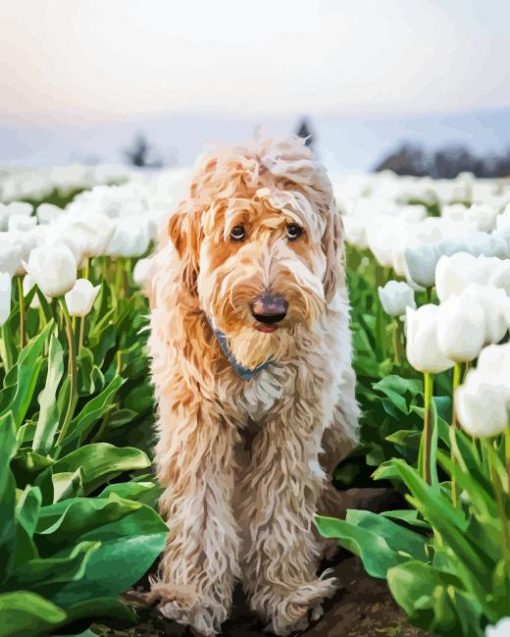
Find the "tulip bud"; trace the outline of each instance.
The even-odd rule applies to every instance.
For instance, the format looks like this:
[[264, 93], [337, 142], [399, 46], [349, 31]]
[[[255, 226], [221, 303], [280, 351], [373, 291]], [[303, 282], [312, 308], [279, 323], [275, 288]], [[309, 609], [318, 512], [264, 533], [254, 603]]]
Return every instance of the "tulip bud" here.
[[417, 310], [408, 307], [406, 315], [406, 334], [407, 338], [406, 351], [409, 363], [417, 370], [423, 373], [437, 373], [453, 367], [454, 362], [441, 352], [438, 342], [438, 306], [427, 304], [422, 306]]
[[384, 310], [389, 315], [395, 317], [405, 316], [407, 307], [416, 308], [416, 304], [413, 290], [406, 282], [390, 281], [383, 287], [379, 287], [378, 290], [379, 297]]
[[91, 310], [94, 302], [101, 287], [99, 286], [94, 287], [88, 279], [78, 279], [73, 287], [69, 292], [65, 294], [65, 298], [69, 313], [72, 316], [82, 317], [87, 315]]
[[150, 241], [147, 223], [143, 221], [127, 219], [122, 219], [117, 221], [115, 230], [106, 250], [107, 255], [115, 257], [140, 257], [148, 250]]
[[501, 619], [495, 626], [488, 626], [486, 629], [486, 633], [485, 637], [508, 637], [510, 634], [510, 617]]
[[23, 256], [23, 247], [18, 241], [14, 240], [12, 235], [9, 233], [0, 233], [0, 272], [7, 272], [12, 277], [20, 269]]
[[67, 292], [73, 287], [76, 281], [76, 274], [77, 266], [75, 258], [69, 247], [64, 244], [58, 244], [50, 247], [46, 245], [34, 248], [30, 254], [29, 260], [27, 266], [27, 272], [45, 295], [52, 298], [64, 295]]
[[146, 258], [144, 259], [139, 259], [135, 265], [133, 271], [133, 278], [136, 284], [140, 287], [144, 287], [148, 279], [153, 261], [151, 258]]
[[47, 203], [43, 203], [38, 206], [37, 211], [37, 216], [40, 224], [48, 224], [54, 221], [66, 212], [63, 209], [53, 204]]
[[447, 357], [456, 362], [466, 362], [474, 360], [479, 354], [484, 344], [486, 330], [484, 310], [474, 301], [468, 302], [461, 296], [453, 295], [439, 306], [437, 330], [439, 350]]
[[12, 284], [11, 275], [6, 272], [0, 272], [0, 326], [3, 326], [10, 314], [11, 304], [11, 288]]
[[468, 372], [465, 382], [456, 390], [455, 399], [456, 411], [459, 422], [465, 431], [471, 435], [478, 437], [490, 437], [498, 435], [504, 432], [508, 425], [508, 413], [510, 406], [510, 388], [503, 378], [498, 381], [491, 376], [487, 376], [478, 370], [472, 370]]

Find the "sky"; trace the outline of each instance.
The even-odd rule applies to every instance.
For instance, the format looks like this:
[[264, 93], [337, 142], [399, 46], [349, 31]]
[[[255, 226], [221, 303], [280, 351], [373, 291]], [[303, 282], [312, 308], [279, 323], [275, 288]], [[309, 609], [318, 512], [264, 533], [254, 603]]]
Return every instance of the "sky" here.
[[505, 0], [256, 0], [0, 0], [0, 125], [10, 140], [27, 125], [47, 130], [64, 126], [127, 121], [160, 116], [215, 117], [272, 121], [307, 114], [317, 117], [384, 117], [459, 112], [510, 107], [510, 37], [510, 3]]

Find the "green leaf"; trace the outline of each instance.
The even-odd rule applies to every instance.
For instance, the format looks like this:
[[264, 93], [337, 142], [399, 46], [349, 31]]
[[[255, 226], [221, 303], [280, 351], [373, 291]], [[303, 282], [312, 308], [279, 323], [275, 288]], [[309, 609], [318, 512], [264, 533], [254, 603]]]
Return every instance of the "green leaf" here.
[[28, 591], [17, 591], [0, 594], [0, 637], [35, 637], [46, 634], [65, 623], [67, 616], [66, 612], [51, 602], [38, 595]]
[[52, 475], [53, 491], [53, 502], [84, 495], [83, 482], [83, 475], [81, 467], [79, 467], [73, 472], [65, 472], [57, 473]]
[[99, 395], [88, 401], [77, 416], [72, 420], [69, 433], [63, 445], [63, 449], [68, 449], [81, 439], [85, 437], [93, 426], [110, 411], [112, 402], [117, 393], [125, 381], [122, 377], [116, 375], [109, 384]]
[[136, 448], [130, 447], [119, 448], [107, 443], [94, 443], [82, 447], [56, 461], [52, 467], [53, 474], [64, 472], [73, 472], [80, 468], [82, 473], [84, 492], [89, 493], [111, 478], [125, 471], [131, 471], [145, 468], [150, 466], [150, 460], [144, 452]]
[[24, 347], [19, 356], [16, 367], [17, 373], [16, 387], [14, 395], [8, 409], [12, 414], [17, 427], [21, 425], [30, 406], [38, 379], [40, 370], [44, 359], [41, 355], [43, 347], [49, 336], [53, 328], [53, 322], [49, 322], [43, 329], [39, 335], [35, 337]]
[[167, 530], [165, 523], [154, 510], [146, 506], [111, 495], [108, 499], [98, 498], [76, 498], [43, 508], [39, 521], [37, 543], [42, 554], [52, 554], [56, 549], [63, 554], [78, 541], [100, 542], [101, 546], [88, 561], [85, 574], [80, 580], [66, 584], [55, 596], [55, 601], [64, 605], [83, 599], [89, 599], [91, 589], [100, 596], [115, 595], [122, 593], [145, 573], [164, 548]]
[[417, 561], [408, 561], [389, 570], [388, 575], [388, 584], [391, 592], [396, 601], [405, 611], [412, 623], [436, 634], [467, 637], [484, 637], [484, 632], [481, 626], [482, 611], [476, 599], [464, 591], [461, 580], [457, 577], [448, 573], [440, 572], [430, 565]]
[[14, 478], [9, 465], [16, 451], [15, 421], [10, 412], [0, 417], [0, 503], [1, 507], [0, 524], [0, 583], [4, 582], [8, 575], [10, 567], [14, 558], [14, 547], [16, 531], [15, 514], [15, 501], [16, 495]]
[[[322, 537], [337, 539], [342, 546], [361, 558], [366, 571], [371, 576], [384, 579], [387, 575], [388, 569], [408, 559], [410, 553], [405, 553], [400, 549], [415, 550], [418, 542], [414, 539], [406, 544], [408, 534], [417, 535], [381, 517], [382, 522], [376, 523], [370, 519], [370, 515], [377, 516], [365, 511], [360, 511], [358, 516], [353, 515], [355, 522], [322, 516], [316, 516], [315, 521]], [[399, 547], [398, 536], [391, 538], [393, 531], [397, 534], [405, 532], [403, 543]], [[424, 540], [420, 538], [422, 542], [419, 551], [423, 553]], [[385, 525], [385, 536], [381, 535], [380, 530]]]
[[29, 536], [32, 537], [36, 527], [42, 500], [40, 488], [33, 486], [27, 486], [18, 499], [16, 506], [16, 517], [19, 524], [21, 524]]
[[58, 387], [64, 372], [63, 353], [63, 349], [56, 335], [52, 334], [50, 340], [48, 358], [48, 367], [45, 387], [39, 396], [40, 411], [32, 446], [33, 451], [45, 454], [50, 453], [53, 443], [54, 436], [58, 427], [59, 421], [59, 412], [56, 398]]
[[114, 494], [120, 497], [142, 503], [155, 508], [162, 490], [159, 486], [152, 482], [135, 482], [131, 481], [129, 482], [109, 484], [98, 497], [104, 498]]
[[12, 576], [7, 582], [7, 587], [11, 589], [23, 589], [42, 594], [47, 598], [54, 601], [56, 593], [70, 582], [80, 580], [85, 574], [87, 564], [94, 552], [100, 548], [101, 542], [83, 541], [74, 546], [69, 555], [63, 557], [41, 558], [35, 558], [18, 565]]

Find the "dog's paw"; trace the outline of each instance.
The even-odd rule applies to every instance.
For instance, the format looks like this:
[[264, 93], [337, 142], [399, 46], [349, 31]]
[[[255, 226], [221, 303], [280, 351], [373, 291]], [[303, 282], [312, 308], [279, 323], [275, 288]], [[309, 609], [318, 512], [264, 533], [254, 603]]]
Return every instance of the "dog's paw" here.
[[211, 608], [204, 607], [200, 598], [192, 588], [182, 587], [174, 587], [168, 584], [159, 582], [153, 584], [151, 592], [147, 596], [147, 602], [156, 603], [161, 614], [166, 618], [189, 627], [194, 634], [200, 637], [212, 637], [218, 633], [221, 621], [219, 615], [227, 615], [223, 608], [218, 612]]
[[266, 629], [279, 636], [285, 636], [305, 630], [308, 626], [310, 621], [316, 621], [322, 614], [322, 601], [334, 594], [337, 588], [337, 582], [334, 578], [318, 579], [311, 582], [304, 584], [285, 594], [275, 592], [270, 598], [265, 600], [265, 606], [271, 620]]

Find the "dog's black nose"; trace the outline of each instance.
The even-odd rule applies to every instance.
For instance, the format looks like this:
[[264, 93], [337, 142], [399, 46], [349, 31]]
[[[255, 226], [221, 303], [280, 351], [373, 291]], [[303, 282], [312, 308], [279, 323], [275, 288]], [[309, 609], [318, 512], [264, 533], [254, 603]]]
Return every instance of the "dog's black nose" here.
[[269, 325], [277, 323], [283, 320], [287, 313], [288, 307], [288, 303], [283, 296], [275, 296], [267, 294], [263, 294], [255, 299], [250, 305], [251, 313], [256, 320]]

